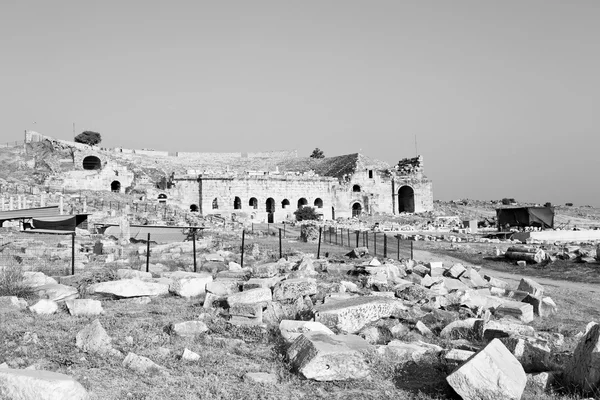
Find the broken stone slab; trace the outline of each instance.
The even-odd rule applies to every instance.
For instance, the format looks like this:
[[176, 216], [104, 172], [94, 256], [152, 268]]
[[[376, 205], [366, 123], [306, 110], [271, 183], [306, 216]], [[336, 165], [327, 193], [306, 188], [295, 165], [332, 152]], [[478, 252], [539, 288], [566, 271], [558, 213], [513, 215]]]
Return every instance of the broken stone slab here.
[[126, 368], [130, 369], [140, 374], [146, 375], [150, 373], [164, 373], [165, 371], [163, 367], [155, 363], [151, 360], [149, 358], [137, 355], [134, 353], [130, 352], [125, 358], [122, 364]]
[[444, 276], [443, 281], [444, 285], [448, 292], [455, 291], [466, 291], [472, 288], [469, 287], [469, 286], [464, 283], [459, 279], [456, 279], [445, 277]]
[[454, 321], [445, 326], [440, 333], [440, 338], [453, 339], [458, 339], [479, 337], [478, 326], [483, 320], [475, 318], [466, 318], [468, 319]]
[[268, 263], [266, 264], [261, 264], [252, 266], [252, 273], [253, 277], [258, 278], [268, 278], [276, 276], [279, 272], [279, 263]]
[[530, 304], [514, 301], [506, 301], [495, 310], [495, 314], [500, 317], [507, 316], [515, 318], [525, 323], [533, 322], [534, 316], [533, 306]]
[[368, 248], [364, 247], [359, 247], [355, 248], [350, 252], [346, 254], [347, 257], [354, 258], [360, 258], [364, 256], [369, 255], [369, 251]]
[[290, 277], [297, 278], [313, 277], [319, 275], [315, 268], [313, 261], [310, 257], [303, 257], [300, 262], [292, 267], [293, 272]]
[[503, 304], [508, 301], [508, 300], [497, 297], [490, 294], [484, 294], [478, 291], [472, 290], [467, 290], [460, 296], [458, 300], [459, 304], [468, 307], [472, 309], [481, 309], [485, 310], [497, 308]]
[[429, 274], [430, 271], [429, 268], [421, 264], [416, 264], [412, 269], [412, 275], [416, 274], [420, 276], [420, 277], [424, 277], [424, 276]]
[[452, 278], [457, 279], [464, 273], [466, 272], [466, 269], [462, 264], [458, 263], [446, 270], [447, 271], [443, 274], [445, 275]]
[[104, 354], [107, 353], [112, 353], [112, 346], [111, 344], [112, 340], [103, 327], [98, 319], [96, 319], [77, 333], [76, 338], [76, 346], [84, 352]]
[[201, 358], [200, 355], [186, 348], [185, 348], [181, 356], [181, 361], [193, 362], [197, 361]]
[[280, 276], [275, 276], [270, 278], [252, 278], [247, 281], [243, 282], [243, 290], [248, 290], [258, 288], [269, 288], [271, 289], [284, 278]]
[[280, 282], [273, 288], [273, 298], [275, 301], [288, 300], [309, 295], [313, 295], [317, 293], [317, 283], [315, 278], [296, 278], [294, 279], [288, 279]]
[[0, 368], [0, 398], [8, 400], [62, 400], [66, 399], [73, 400], [88, 400], [89, 396], [84, 387], [70, 376], [59, 373], [41, 370], [21, 370], [6, 368]]
[[549, 297], [543, 297], [539, 307], [539, 313], [540, 317], [548, 317], [552, 315], [557, 313], [558, 309], [556, 303]]
[[521, 398], [527, 381], [526, 374], [518, 360], [514, 356], [498, 339], [494, 339], [488, 345], [478, 352], [446, 378], [448, 383], [463, 400], [478, 400], [482, 399], [507, 400], [517, 400]]
[[425, 301], [431, 298], [437, 296], [432, 291], [422, 286], [415, 284], [408, 285], [403, 284], [395, 289], [395, 296], [403, 300], [417, 302]]
[[93, 316], [102, 314], [104, 311], [102, 307], [102, 303], [100, 301], [91, 299], [74, 299], [72, 300], [66, 300], [65, 303], [68, 309], [69, 313], [73, 316]]
[[22, 282], [24, 286], [28, 286], [33, 288], [49, 284], [57, 284], [58, 282], [54, 279], [45, 275], [44, 273], [40, 272], [24, 271], [23, 274], [23, 282]]
[[490, 321], [478, 320], [475, 324], [474, 328], [478, 333], [481, 338], [485, 341], [490, 341], [496, 338], [502, 338], [514, 335], [525, 336], [535, 336], [535, 329], [530, 326], [517, 323], [513, 323], [502, 320], [495, 321], [491, 320]]
[[407, 309], [401, 301], [384, 297], [371, 296], [367, 297], [356, 297], [332, 302], [314, 307], [315, 321], [320, 322], [331, 328], [335, 328], [343, 332], [350, 333], [356, 333], [369, 323], [380, 319], [389, 317], [401, 310]]
[[421, 321], [417, 321], [417, 322], [415, 325], [415, 329], [423, 336], [427, 337], [431, 337], [433, 336], [433, 332]]
[[499, 288], [504, 289], [509, 289], [510, 286], [508, 282], [493, 277], [488, 275], [484, 275], [484, 279], [487, 280], [490, 286]]
[[142, 271], [138, 270], [128, 269], [118, 269], [116, 273], [118, 279], [131, 279], [148, 280], [152, 279], [152, 274], [149, 272]]
[[224, 297], [229, 295], [235, 293], [239, 292], [239, 285], [237, 280], [229, 279], [219, 279], [206, 283], [206, 291], [213, 294], [217, 296]]
[[208, 292], [207, 292], [204, 299], [203, 304], [203, 308], [206, 309], [212, 308], [215, 306], [215, 302], [220, 302], [220, 301], [225, 299], [225, 297], [215, 295], [215, 294]]
[[243, 377], [244, 382], [249, 382], [261, 384], [269, 384], [274, 385], [278, 383], [278, 379], [277, 375], [271, 373], [261, 372], [247, 372]]
[[559, 374], [555, 371], [548, 371], [550, 372], [528, 373], [527, 376], [527, 382], [526, 389], [527, 389], [535, 393], [538, 392], [544, 392], [551, 388], [552, 385], [556, 379], [556, 376]]
[[426, 265], [429, 267], [429, 274], [432, 278], [437, 277], [442, 277], [445, 270], [443, 266], [443, 262], [439, 261], [436, 262], [431, 262]]
[[319, 332], [308, 332], [300, 335], [288, 349], [287, 354], [293, 368], [299, 372], [304, 378], [320, 381], [350, 380], [364, 378], [369, 375], [369, 369], [364, 356], [364, 352], [369, 351], [372, 347], [361, 338], [355, 335], [332, 335]]
[[193, 337], [208, 331], [208, 327], [204, 322], [200, 321], [185, 321], [183, 322], [175, 323], [170, 326], [170, 329], [172, 333], [178, 336], [185, 337]]
[[557, 367], [552, 361], [552, 355], [551, 350], [545, 341], [537, 339], [533, 337], [521, 336], [513, 336], [509, 337], [505, 337], [500, 339], [507, 348], [517, 359], [521, 364], [526, 373], [537, 372], [542, 372], [551, 370]]
[[113, 281], [103, 282], [91, 285], [88, 288], [88, 293], [121, 298], [125, 298], [149, 296], [156, 296], [167, 295], [169, 292], [169, 286], [166, 284], [142, 281], [135, 279], [124, 279]]
[[51, 300], [42, 299], [35, 304], [29, 307], [29, 309], [32, 313], [40, 315], [47, 315], [56, 313], [58, 311], [58, 307], [57, 303]]
[[476, 353], [468, 350], [456, 349], [451, 349], [445, 354], [444, 359], [448, 366], [454, 369], [465, 362]]
[[383, 356], [391, 358], [393, 362], [401, 364], [410, 361], [418, 362], [420, 360], [427, 354], [434, 353], [439, 353], [443, 351], [443, 349], [436, 345], [420, 341], [408, 342], [397, 340], [392, 340], [387, 345], [377, 346], [377, 353]]
[[320, 322], [308, 321], [286, 320], [282, 320], [279, 325], [279, 329], [282, 336], [287, 343], [291, 343], [297, 339], [301, 334], [309, 332], [321, 332], [321, 333], [333, 335], [335, 333]]
[[344, 286], [346, 291], [353, 293], [357, 293], [359, 292], [359, 288], [354, 282], [344, 281], [339, 282]]
[[26, 301], [15, 296], [0, 296], [0, 313], [7, 312], [13, 310], [22, 310], [28, 307]]
[[232, 294], [227, 297], [227, 302], [230, 307], [237, 304], [247, 304], [264, 302], [268, 302], [272, 301], [272, 294], [270, 288], [257, 288]]
[[77, 298], [79, 295], [78, 290], [74, 287], [61, 284], [47, 284], [45, 285], [37, 286], [34, 291], [38, 298], [51, 300], [57, 302], [73, 299]]
[[536, 297], [543, 297], [544, 288], [540, 284], [529, 278], [522, 278], [518, 287], [517, 290], [526, 292]]
[[586, 328], [585, 334], [580, 338], [578, 343], [569, 362], [564, 369], [563, 379], [566, 384], [587, 393], [594, 392], [595, 394], [600, 384], [600, 325], [592, 321]]
[[[197, 273], [188, 272], [190, 273], [180, 274], [174, 273], [167, 277], [173, 281], [169, 286], [169, 292], [179, 296], [187, 298], [200, 296], [206, 293], [206, 285], [213, 281], [211, 274], [205, 272]], [[183, 272], [182, 270], [177, 272]]]

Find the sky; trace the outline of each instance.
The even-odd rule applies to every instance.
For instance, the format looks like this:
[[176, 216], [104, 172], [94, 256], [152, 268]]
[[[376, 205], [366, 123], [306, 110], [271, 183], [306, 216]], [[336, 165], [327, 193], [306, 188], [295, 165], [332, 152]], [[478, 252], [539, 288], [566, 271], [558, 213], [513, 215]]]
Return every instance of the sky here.
[[26, 128], [67, 141], [85, 130], [100, 132], [105, 147], [146, 148], [170, 151], [246, 152], [295, 149], [305, 157], [317, 146], [329, 157], [356, 152], [391, 163], [420, 153], [424, 158], [425, 174], [433, 180], [434, 199], [498, 199], [509, 197], [519, 201], [600, 206], [600, 134], [600, 1], [510, 0], [413, 0], [329, 0], [113, 1], [36, 1], [4, 0], [0, 1], [0, 142], [22, 140]]

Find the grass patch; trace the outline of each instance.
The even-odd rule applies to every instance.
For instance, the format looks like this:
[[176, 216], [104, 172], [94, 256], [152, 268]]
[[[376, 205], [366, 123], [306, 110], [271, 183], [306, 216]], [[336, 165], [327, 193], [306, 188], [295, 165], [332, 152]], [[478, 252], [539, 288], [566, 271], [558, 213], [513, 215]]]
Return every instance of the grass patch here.
[[0, 296], [16, 296], [20, 298], [32, 298], [34, 289], [24, 283], [24, 277], [22, 267], [9, 265], [8, 266], [0, 267]]

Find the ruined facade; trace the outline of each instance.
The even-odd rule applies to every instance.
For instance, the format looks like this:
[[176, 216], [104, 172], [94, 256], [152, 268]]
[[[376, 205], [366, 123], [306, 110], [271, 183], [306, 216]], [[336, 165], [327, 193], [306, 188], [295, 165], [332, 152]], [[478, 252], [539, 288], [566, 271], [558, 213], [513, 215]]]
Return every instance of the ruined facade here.
[[[72, 163], [72, 168], [50, 178], [54, 184], [69, 190], [109, 190], [122, 193], [127, 188], [142, 190], [150, 197], [161, 203], [168, 203], [204, 215], [218, 215], [228, 218], [248, 218], [260, 221], [280, 222], [294, 217], [294, 211], [303, 206], [312, 206], [326, 220], [364, 215], [409, 213], [433, 210], [432, 182], [423, 175], [423, 160], [421, 156], [402, 160], [393, 167], [381, 161], [371, 159], [358, 153], [320, 159], [298, 157], [295, 151], [251, 153], [170, 153], [150, 150], [107, 149], [56, 140], [56, 145], [73, 145], [72, 160], [64, 160]], [[144, 172], [151, 169], [163, 171], [163, 175], [157, 180]], [[31, 136], [29, 140], [49, 140], [52, 138]], [[136, 172], [131, 171], [126, 165], [135, 166]]]

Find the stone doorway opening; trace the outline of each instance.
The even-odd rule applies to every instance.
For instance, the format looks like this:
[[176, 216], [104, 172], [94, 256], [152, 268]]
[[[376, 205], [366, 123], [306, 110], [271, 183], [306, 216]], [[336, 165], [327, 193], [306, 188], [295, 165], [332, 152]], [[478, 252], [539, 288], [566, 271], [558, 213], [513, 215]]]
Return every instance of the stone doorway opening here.
[[82, 163], [83, 169], [88, 170], [97, 170], [101, 169], [101, 161], [98, 157], [94, 156], [88, 156], [83, 159]]
[[274, 223], [275, 204], [275, 200], [272, 198], [268, 198], [266, 202], [266, 211], [268, 215], [268, 223]]
[[415, 211], [414, 198], [414, 191], [412, 187], [406, 185], [399, 188], [398, 194], [398, 210], [400, 213], [405, 212], [413, 213]]
[[119, 181], [113, 181], [111, 184], [111, 191], [119, 193], [121, 189], [121, 185]]
[[352, 206], [352, 217], [358, 217], [361, 215], [362, 211], [362, 205], [359, 203], [354, 203]]

